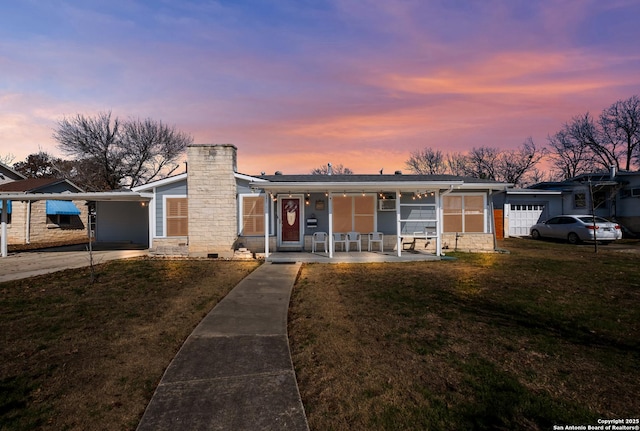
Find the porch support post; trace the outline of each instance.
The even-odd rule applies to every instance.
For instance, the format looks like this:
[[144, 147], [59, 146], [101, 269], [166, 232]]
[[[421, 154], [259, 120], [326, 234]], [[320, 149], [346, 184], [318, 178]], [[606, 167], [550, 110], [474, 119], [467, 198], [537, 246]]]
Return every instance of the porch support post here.
[[333, 226], [333, 196], [332, 192], [328, 192], [328, 202], [329, 230], [328, 234], [329, 236], [329, 258], [331, 259], [333, 258], [334, 250]]
[[269, 211], [271, 201], [269, 193], [265, 191], [264, 215], [265, 246], [264, 244], [265, 253], [265, 259], [269, 257], [269, 234], [270, 230]]
[[[149, 232], [148, 244], [148, 248], [152, 250], [153, 244], [153, 240], [156, 233], [156, 187], [153, 190], [153, 196], [148, 203]], [[97, 216], [97, 208], [98, 204], [96, 202], [96, 218]], [[97, 238], [97, 232], [96, 235]]]
[[441, 200], [440, 191], [438, 188], [435, 192], [436, 212], [436, 255], [441, 257], [442, 243], [441, 245], [442, 237], [442, 223]]
[[396, 232], [397, 252], [397, 256], [401, 258], [402, 250], [401, 229], [401, 214], [400, 209], [401, 191], [396, 189]]
[[7, 257], [8, 251], [7, 231], [8, 211], [8, 202], [5, 198], [2, 201], [1, 230], [1, 238], [0, 251], [1, 257]]

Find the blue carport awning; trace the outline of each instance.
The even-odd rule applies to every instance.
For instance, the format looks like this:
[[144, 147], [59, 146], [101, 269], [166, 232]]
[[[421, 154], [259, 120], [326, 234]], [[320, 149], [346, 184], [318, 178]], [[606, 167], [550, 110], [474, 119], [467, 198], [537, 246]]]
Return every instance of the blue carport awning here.
[[81, 213], [79, 209], [75, 205], [73, 202], [69, 201], [47, 200], [46, 203], [46, 215], [80, 215]]
[[[12, 210], [12, 206], [11, 201], [6, 201], [8, 202], [7, 207], [7, 214], [11, 214]], [[2, 212], [3, 208], [3, 200], [0, 200], [0, 212]]]

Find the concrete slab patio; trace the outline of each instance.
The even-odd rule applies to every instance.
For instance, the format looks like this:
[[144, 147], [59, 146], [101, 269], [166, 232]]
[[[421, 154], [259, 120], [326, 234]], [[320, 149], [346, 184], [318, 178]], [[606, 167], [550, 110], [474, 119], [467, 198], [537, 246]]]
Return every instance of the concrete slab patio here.
[[364, 252], [336, 252], [331, 259], [328, 253], [320, 252], [277, 252], [271, 253], [267, 259], [268, 262], [279, 263], [291, 263], [295, 262], [310, 263], [362, 263], [385, 262], [435, 261], [440, 260], [442, 258], [431, 253], [416, 251], [404, 251], [400, 258], [395, 251], [387, 252]]
[[287, 331], [287, 315], [291, 291], [300, 267], [300, 263], [288, 265], [265, 263], [236, 286], [203, 320], [189, 337], [166, 371], [138, 426], [138, 431], [180, 430], [308, 430], [304, 409], [300, 398], [289, 350]]

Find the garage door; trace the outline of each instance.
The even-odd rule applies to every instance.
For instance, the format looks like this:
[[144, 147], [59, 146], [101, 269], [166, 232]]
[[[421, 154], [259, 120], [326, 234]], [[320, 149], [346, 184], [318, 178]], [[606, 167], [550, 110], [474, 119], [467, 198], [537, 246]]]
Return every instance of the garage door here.
[[538, 222], [544, 210], [544, 205], [525, 205], [511, 204], [509, 215], [509, 236], [528, 236], [530, 227]]

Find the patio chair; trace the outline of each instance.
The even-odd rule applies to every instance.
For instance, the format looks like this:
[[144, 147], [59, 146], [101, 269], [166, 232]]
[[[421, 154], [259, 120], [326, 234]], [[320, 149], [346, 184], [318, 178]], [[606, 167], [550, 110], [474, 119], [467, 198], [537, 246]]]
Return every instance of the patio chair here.
[[342, 250], [348, 249], [348, 244], [347, 240], [344, 235], [345, 234], [339, 233], [334, 233], [333, 235], [334, 251], [335, 253], [336, 245], [338, 244], [342, 244]]
[[351, 243], [356, 243], [357, 245], [358, 251], [361, 252], [361, 234], [357, 232], [348, 232], [346, 236], [346, 247], [347, 251], [350, 251], [350, 247]]
[[324, 245], [324, 252], [327, 253], [328, 251], [328, 243], [327, 245], [328, 238], [328, 234], [325, 232], [314, 232], [312, 238], [312, 252], [315, 253], [316, 251], [316, 247], [319, 243]]
[[379, 232], [370, 232], [368, 236], [368, 251], [372, 252], [372, 245], [376, 243], [380, 243], [380, 251], [383, 252], [383, 234]]

